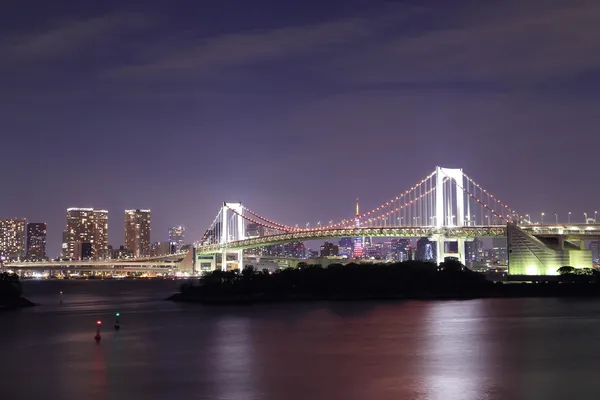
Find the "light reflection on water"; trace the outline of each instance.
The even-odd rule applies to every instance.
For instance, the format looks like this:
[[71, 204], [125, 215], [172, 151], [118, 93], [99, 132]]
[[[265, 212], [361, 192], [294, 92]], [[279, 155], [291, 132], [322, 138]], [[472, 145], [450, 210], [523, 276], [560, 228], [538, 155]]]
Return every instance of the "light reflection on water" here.
[[[27, 297], [41, 306], [0, 314], [1, 375], [5, 384], [1, 399], [164, 399], [186, 397], [197, 399], [345, 399], [517, 400], [522, 399], [598, 399], [600, 382], [595, 376], [600, 369], [600, 301], [592, 300], [522, 299], [431, 302], [365, 302], [264, 305], [245, 307], [206, 307], [162, 301], [178, 288], [179, 281], [26, 282]], [[101, 344], [94, 343], [95, 320], [103, 320]], [[121, 312], [121, 331], [113, 331], [114, 312]], [[63, 306], [58, 293], [63, 290]]]

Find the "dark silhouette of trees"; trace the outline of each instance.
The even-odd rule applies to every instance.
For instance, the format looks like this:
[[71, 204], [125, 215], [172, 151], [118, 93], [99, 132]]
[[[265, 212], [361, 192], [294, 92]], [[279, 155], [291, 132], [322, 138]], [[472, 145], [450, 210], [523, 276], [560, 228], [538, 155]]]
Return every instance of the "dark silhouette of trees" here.
[[561, 266], [557, 271], [560, 275], [564, 275], [575, 274], [576, 269], [574, 267], [570, 266]]
[[274, 271], [258, 271], [253, 268], [246, 268], [241, 273], [237, 271], [215, 271], [201, 278], [198, 285], [182, 284], [181, 292], [184, 297], [191, 300], [224, 301], [235, 299], [242, 301], [265, 301], [311, 299], [399, 298], [472, 297], [480, 295], [483, 290], [493, 284], [485, 280], [484, 276], [469, 270], [456, 260], [448, 260], [438, 266], [432, 262], [412, 261], [390, 264], [333, 264], [325, 268], [319, 265], [301, 265], [297, 268], [291, 268]]

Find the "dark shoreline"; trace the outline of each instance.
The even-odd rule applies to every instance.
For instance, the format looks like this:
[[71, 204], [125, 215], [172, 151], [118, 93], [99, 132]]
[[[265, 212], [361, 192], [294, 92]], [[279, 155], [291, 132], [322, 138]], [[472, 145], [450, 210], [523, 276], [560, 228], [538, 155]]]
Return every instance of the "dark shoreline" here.
[[580, 298], [600, 297], [600, 288], [594, 284], [565, 283], [561, 284], [496, 284], [487, 290], [479, 291], [397, 294], [316, 295], [304, 294], [276, 295], [254, 294], [201, 294], [195, 291], [186, 293], [180, 292], [173, 294], [165, 300], [183, 303], [193, 303], [205, 305], [244, 305], [278, 303], [312, 302], [319, 301], [350, 302], [365, 301], [388, 301], [417, 300], [421, 301], [468, 300], [491, 298]]
[[173, 301], [212, 305], [225, 304], [245, 304], [316, 301], [459, 300], [486, 298], [553, 297], [591, 297], [600, 296], [600, 272], [583, 270], [578, 273], [563, 274], [555, 279], [541, 278], [530, 282], [488, 281], [485, 275], [471, 271], [455, 260], [449, 259], [438, 265], [420, 261], [411, 261], [389, 264], [332, 264], [325, 268], [318, 265], [310, 266], [299, 264], [298, 268], [273, 271], [258, 271], [250, 266], [242, 271], [214, 271], [196, 280], [181, 284], [180, 291], [167, 299]]

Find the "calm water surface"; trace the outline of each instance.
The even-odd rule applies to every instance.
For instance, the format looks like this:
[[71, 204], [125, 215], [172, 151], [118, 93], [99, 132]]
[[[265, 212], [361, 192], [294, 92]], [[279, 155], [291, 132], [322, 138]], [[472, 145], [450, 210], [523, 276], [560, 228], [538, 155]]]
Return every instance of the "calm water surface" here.
[[[174, 281], [56, 281], [25, 283], [26, 296], [41, 306], [0, 314], [0, 375], [2, 383], [1, 400], [36, 399], [54, 400], [111, 399], [253, 399], [290, 400], [333, 399], [437, 399], [441, 400], [600, 399], [600, 300], [521, 299], [426, 302], [292, 304], [210, 308], [162, 301], [180, 284]], [[104, 322], [101, 344], [94, 343], [95, 323], [99, 318]], [[114, 312], [121, 312], [121, 331], [113, 332]], [[59, 305], [59, 290], [64, 290], [64, 305]]]

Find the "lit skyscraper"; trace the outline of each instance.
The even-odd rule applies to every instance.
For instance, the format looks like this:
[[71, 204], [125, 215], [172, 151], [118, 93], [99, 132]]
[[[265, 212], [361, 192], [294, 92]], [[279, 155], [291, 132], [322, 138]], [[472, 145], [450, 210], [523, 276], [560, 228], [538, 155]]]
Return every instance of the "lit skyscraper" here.
[[[357, 237], [353, 239], [353, 252], [352, 257], [355, 258], [362, 258], [363, 254], [362, 238], [361, 237]], [[356, 203], [356, 210], [355, 225], [357, 228], [360, 227], [359, 208], [359, 203], [357, 198]]]
[[135, 257], [142, 257], [149, 256], [151, 248], [150, 243], [150, 234], [151, 212], [150, 210], [137, 209], [135, 210], [125, 210], [124, 222], [125, 236], [125, 248], [131, 251]]
[[67, 227], [63, 234], [62, 256], [66, 258], [77, 259], [91, 258], [96, 259], [106, 258], [108, 254], [108, 211], [104, 210], [95, 210], [92, 208], [69, 208], [66, 213], [67, 221]]
[[95, 258], [99, 259], [103, 259], [112, 258], [108, 248], [108, 211], [104, 210], [94, 210], [94, 234], [93, 251]]
[[4, 219], [0, 220], [0, 256], [5, 260], [23, 260], [25, 257], [25, 232], [26, 220], [23, 218], [16, 218], [12, 219]]
[[185, 243], [184, 241], [185, 237], [185, 227], [181, 226], [175, 226], [170, 228], [168, 232], [169, 236], [169, 240], [171, 251], [172, 253], [176, 253], [180, 251]]
[[45, 223], [28, 223], [27, 226], [27, 258], [33, 261], [46, 259], [46, 238], [47, 228]]

